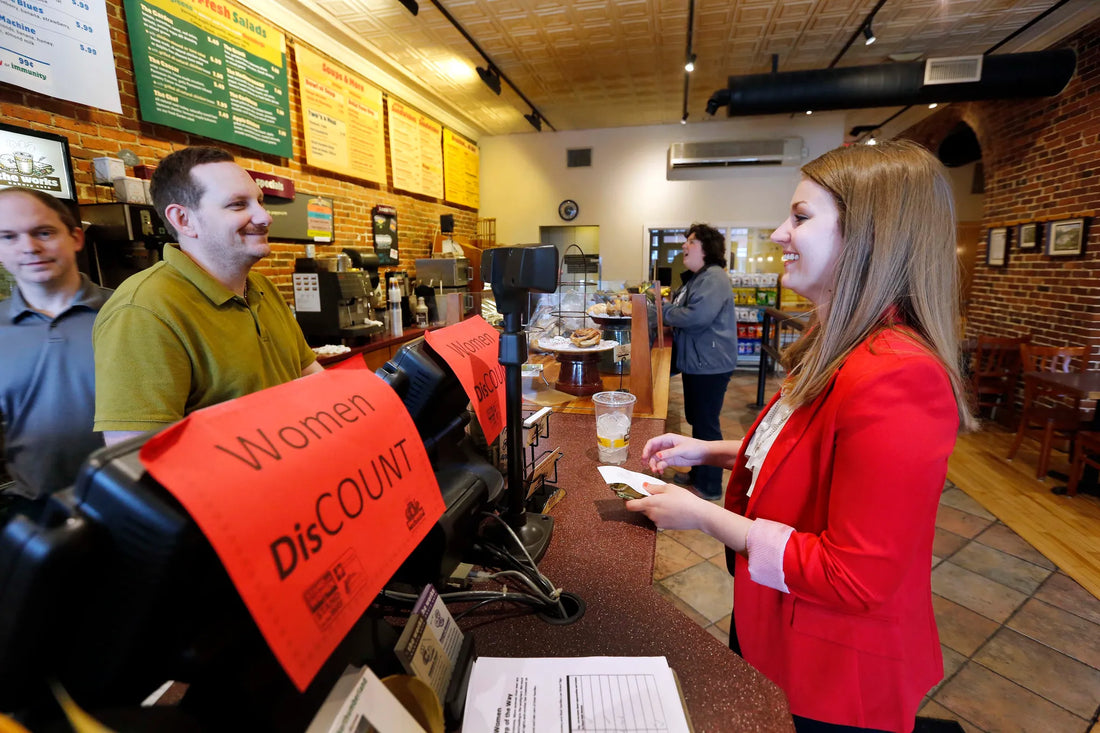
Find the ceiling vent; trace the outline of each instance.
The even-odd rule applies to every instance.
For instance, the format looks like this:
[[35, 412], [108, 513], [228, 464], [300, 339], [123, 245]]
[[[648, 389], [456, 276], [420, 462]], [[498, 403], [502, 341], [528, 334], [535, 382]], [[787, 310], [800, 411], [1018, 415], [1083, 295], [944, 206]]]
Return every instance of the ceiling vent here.
[[798, 166], [802, 161], [802, 140], [799, 136], [766, 140], [741, 140], [702, 142], [684, 142], [674, 143], [669, 147], [668, 164], [670, 169], [752, 166]]
[[950, 84], [981, 81], [982, 63], [982, 55], [974, 56], [936, 58], [926, 59], [924, 71], [924, 85]]

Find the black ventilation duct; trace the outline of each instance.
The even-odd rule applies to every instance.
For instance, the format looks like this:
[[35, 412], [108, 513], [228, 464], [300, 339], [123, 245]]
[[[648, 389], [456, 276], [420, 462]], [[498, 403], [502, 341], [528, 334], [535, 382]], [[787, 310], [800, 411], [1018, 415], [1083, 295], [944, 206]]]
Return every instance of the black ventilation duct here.
[[1037, 52], [985, 56], [982, 60], [980, 81], [924, 85], [926, 62], [898, 63], [870, 66], [732, 76], [728, 80], [728, 89], [717, 90], [708, 105], [708, 113], [727, 103], [729, 116], [844, 109], [1048, 96], [1056, 95], [1064, 89], [1075, 71], [1077, 54], [1072, 48]]

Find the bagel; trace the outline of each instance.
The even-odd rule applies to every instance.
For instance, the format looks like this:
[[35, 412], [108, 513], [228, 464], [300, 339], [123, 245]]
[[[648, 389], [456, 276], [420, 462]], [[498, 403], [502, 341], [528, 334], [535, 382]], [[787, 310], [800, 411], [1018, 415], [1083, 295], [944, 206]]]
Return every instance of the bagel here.
[[582, 328], [574, 331], [570, 338], [571, 342], [578, 348], [586, 348], [598, 345], [601, 339], [601, 333], [598, 329], [592, 328]]

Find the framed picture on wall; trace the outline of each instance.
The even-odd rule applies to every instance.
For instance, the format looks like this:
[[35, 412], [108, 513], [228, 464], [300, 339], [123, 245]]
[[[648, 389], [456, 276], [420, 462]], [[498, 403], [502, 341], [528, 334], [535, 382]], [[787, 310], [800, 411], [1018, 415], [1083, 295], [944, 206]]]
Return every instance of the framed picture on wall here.
[[1007, 248], [1008, 230], [1005, 226], [1004, 227], [991, 228], [988, 233], [987, 265], [1004, 267], [1007, 262]]
[[1073, 256], [1082, 254], [1084, 250], [1084, 244], [1086, 239], [1089, 220], [1087, 217], [1049, 222], [1046, 240], [1046, 254], [1050, 256]]
[[1035, 249], [1039, 246], [1040, 232], [1041, 230], [1038, 222], [1031, 222], [1017, 225], [1017, 245], [1019, 250], [1031, 250]]

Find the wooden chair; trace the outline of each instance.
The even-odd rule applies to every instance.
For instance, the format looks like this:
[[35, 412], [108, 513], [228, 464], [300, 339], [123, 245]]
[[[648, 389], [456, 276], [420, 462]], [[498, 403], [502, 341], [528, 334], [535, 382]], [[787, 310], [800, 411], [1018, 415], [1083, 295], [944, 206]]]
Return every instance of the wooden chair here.
[[1100, 432], [1086, 431], [1079, 431], [1077, 435], [1073, 455], [1073, 459], [1069, 475], [1066, 494], [1070, 496], [1075, 496], [1086, 465], [1100, 470]]
[[[1036, 478], [1042, 479], [1047, 473], [1052, 442], [1055, 432], [1065, 435], [1070, 441], [1070, 453], [1073, 453], [1074, 439], [1090, 416], [1081, 410], [1081, 397], [1075, 395], [1072, 406], [1058, 400], [1065, 397], [1058, 390], [1047, 388], [1031, 380], [1025, 382], [1025, 396], [1018, 431], [1007, 458], [1014, 458], [1026, 434], [1030, 431], [1041, 432], [1040, 447]], [[1081, 370], [1087, 361], [1089, 353], [1089, 347], [1045, 347], [1023, 344], [1020, 348], [1023, 372], [1043, 371], [1068, 373]], [[1041, 397], [1054, 404], [1038, 404]]]
[[1000, 337], [978, 336], [974, 348], [974, 358], [970, 375], [975, 411], [980, 414], [982, 408], [990, 407], [990, 418], [993, 418], [998, 407], [1005, 406], [1011, 415], [1014, 409], [1016, 391], [1020, 370], [1020, 346], [1030, 342], [1030, 334], [1019, 337]]

